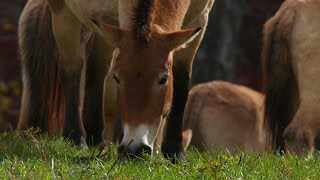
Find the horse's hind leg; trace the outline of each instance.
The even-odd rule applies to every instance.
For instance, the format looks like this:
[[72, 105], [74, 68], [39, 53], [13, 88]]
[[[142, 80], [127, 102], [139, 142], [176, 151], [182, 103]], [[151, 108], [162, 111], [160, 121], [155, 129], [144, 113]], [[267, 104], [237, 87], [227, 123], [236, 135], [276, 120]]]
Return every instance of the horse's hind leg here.
[[314, 102], [311, 107], [309, 103], [305, 104], [303, 100], [292, 121], [289, 125], [285, 130], [283, 135], [285, 143], [285, 148], [287, 151], [299, 154], [303, 154], [312, 153], [315, 147], [316, 142], [316, 137], [319, 131], [320, 124], [319, 122], [320, 116], [318, 112], [318, 104]]
[[40, 83], [39, 77], [36, 73], [32, 73], [28, 72], [28, 67], [23, 67], [23, 80], [23, 90], [22, 97], [21, 108], [18, 126], [18, 130], [21, 130], [26, 129], [29, 127], [39, 128], [42, 130], [46, 131], [47, 129], [47, 118], [44, 113], [45, 112], [41, 112], [42, 106], [41, 108], [40, 91]]
[[84, 99], [83, 118], [84, 125], [87, 135], [87, 141], [89, 145], [96, 145], [102, 142], [102, 132], [104, 127], [103, 112], [103, 100], [104, 80], [110, 66], [112, 55], [114, 48], [106, 43], [106, 41], [99, 34], [95, 34], [92, 40], [93, 46], [90, 48], [86, 71], [85, 95]]
[[80, 101], [80, 81], [84, 55], [83, 56], [84, 49], [81, 49], [81, 31], [82, 25], [74, 15], [68, 8], [62, 0], [48, 0], [49, 4], [52, 14], [52, 24], [54, 36], [57, 43], [60, 55], [59, 63], [59, 77], [63, 94], [64, 95], [65, 109], [63, 132], [63, 136], [72, 140], [75, 144], [84, 145], [86, 144], [85, 139], [85, 133], [82, 122], [80, 119], [79, 103]]
[[[47, 108], [41, 100], [41, 95], [50, 93], [48, 92], [41, 92], [41, 87], [52, 86], [52, 82], [42, 81], [44, 78], [45, 69], [52, 69], [56, 68], [54, 63], [50, 64], [48, 62], [54, 62], [56, 53], [56, 48], [51, 28], [51, 21], [50, 12], [47, 6], [46, 2], [40, 1], [39, 2], [29, 0], [24, 9], [19, 20], [19, 51], [21, 60], [22, 70], [23, 91], [22, 96], [21, 109], [18, 126], [18, 130], [27, 129], [25, 128], [32, 127], [39, 128], [45, 132], [47, 129], [47, 122], [48, 116]], [[46, 42], [42, 42], [45, 38]], [[40, 28], [44, 31], [39, 31]]]
[[164, 137], [162, 144], [162, 152], [164, 156], [173, 159], [174, 161], [177, 159], [183, 159], [182, 134], [182, 130], [183, 116], [186, 103], [188, 95], [190, 77], [192, 69], [192, 62], [194, 58], [196, 52], [201, 42], [204, 35], [205, 29], [207, 25], [209, 10], [207, 13], [202, 15], [187, 28], [203, 27], [203, 31], [189, 44], [187, 48], [182, 49], [175, 53], [174, 60], [173, 69], [174, 87], [173, 102], [172, 106], [171, 111], [167, 119]]

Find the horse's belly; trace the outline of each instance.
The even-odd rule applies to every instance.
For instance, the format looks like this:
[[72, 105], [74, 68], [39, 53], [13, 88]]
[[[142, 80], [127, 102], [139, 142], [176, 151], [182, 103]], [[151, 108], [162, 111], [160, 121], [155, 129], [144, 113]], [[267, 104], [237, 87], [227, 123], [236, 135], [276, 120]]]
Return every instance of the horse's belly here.
[[91, 19], [107, 21], [105, 22], [116, 25], [118, 24], [118, 0], [65, 0], [66, 3], [69, 8], [77, 17], [82, 23], [88, 26], [90, 26], [91, 22]]

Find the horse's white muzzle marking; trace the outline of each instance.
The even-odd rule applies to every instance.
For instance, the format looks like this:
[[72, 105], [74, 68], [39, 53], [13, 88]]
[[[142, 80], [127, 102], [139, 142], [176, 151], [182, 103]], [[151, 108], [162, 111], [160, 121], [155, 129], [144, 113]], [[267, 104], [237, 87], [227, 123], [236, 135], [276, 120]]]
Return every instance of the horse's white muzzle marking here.
[[[152, 156], [154, 142], [156, 137], [157, 132], [157, 128], [153, 127], [149, 125], [140, 125], [136, 127], [131, 127], [127, 124], [124, 124], [124, 135], [121, 143], [119, 146], [120, 151], [126, 149], [126, 151], [130, 154], [136, 155], [140, 155], [142, 152], [146, 152], [151, 154]], [[131, 144], [128, 146], [129, 142]]]

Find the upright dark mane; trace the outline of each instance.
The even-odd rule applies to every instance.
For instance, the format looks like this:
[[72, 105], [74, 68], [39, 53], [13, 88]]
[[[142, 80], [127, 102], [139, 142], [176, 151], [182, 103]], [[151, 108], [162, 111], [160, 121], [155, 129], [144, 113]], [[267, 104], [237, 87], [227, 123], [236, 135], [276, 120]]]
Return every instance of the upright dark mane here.
[[154, 18], [153, 14], [154, 10], [154, 5], [156, 0], [140, 0], [137, 7], [134, 9], [134, 13], [132, 19], [132, 30], [135, 35], [136, 33], [137, 39], [137, 40], [142, 41], [148, 41], [148, 37], [150, 33], [152, 23]]

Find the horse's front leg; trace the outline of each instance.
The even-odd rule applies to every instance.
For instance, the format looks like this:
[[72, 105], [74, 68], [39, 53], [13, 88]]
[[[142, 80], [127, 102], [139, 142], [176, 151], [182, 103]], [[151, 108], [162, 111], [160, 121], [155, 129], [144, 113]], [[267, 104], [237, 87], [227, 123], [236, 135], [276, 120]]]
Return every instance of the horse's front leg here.
[[[87, 141], [89, 145], [97, 145], [102, 142], [102, 132], [104, 128], [103, 109], [103, 100], [104, 80], [107, 73], [109, 69], [111, 61], [114, 48], [105, 41], [105, 39], [98, 34], [93, 34], [92, 41], [93, 45], [90, 51], [87, 64], [86, 71], [86, 75], [85, 92], [83, 114], [82, 116], [85, 129], [88, 137], [88, 141]], [[108, 88], [106, 93], [110, 93]], [[114, 104], [108, 106], [115, 106], [115, 102]]]
[[175, 53], [174, 60], [173, 69], [174, 87], [173, 102], [171, 110], [167, 120], [164, 137], [161, 148], [164, 156], [170, 159], [174, 162], [178, 160], [184, 160], [183, 154], [182, 139], [183, 116], [185, 107], [187, 101], [189, 89], [189, 83], [191, 75], [192, 69], [192, 63], [196, 52], [203, 38], [208, 19], [208, 14], [204, 14], [203, 16], [199, 17], [199, 19], [193, 23], [187, 28], [201, 27], [203, 28], [202, 32], [189, 44], [187, 48], [182, 49]]
[[318, 113], [318, 106], [319, 102], [313, 98], [316, 93], [310, 92], [304, 93], [300, 90], [300, 95], [301, 101], [297, 110], [292, 120], [289, 124], [285, 129], [283, 135], [283, 139], [285, 143], [285, 150], [291, 153], [295, 153], [301, 155], [305, 155], [312, 154], [317, 144], [316, 139], [319, 133], [320, 125], [320, 113]]
[[80, 80], [83, 63], [83, 57], [81, 54], [81, 47], [80, 43], [81, 37], [81, 24], [68, 8], [63, 1], [59, 0], [49, 0], [49, 3], [52, 14], [52, 26], [55, 39], [57, 43], [60, 55], [60, 58], [58, 66], [59, 70], [59, 76], [64, 97], [65, 103], [65, 117], [63, 129], [63, 136], [72, 140], [75, 144], [82, 145], [86, 145], [85, 140], [85, 133], [82, 122], [80, 118], [79, 105]]

